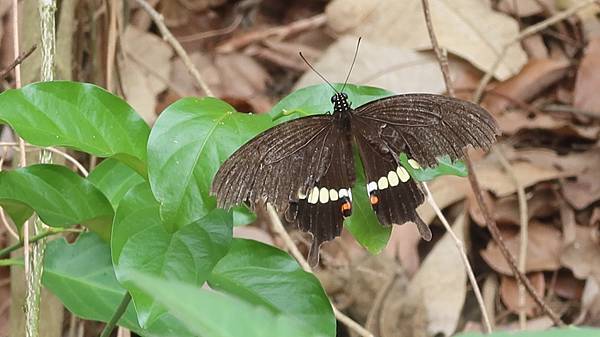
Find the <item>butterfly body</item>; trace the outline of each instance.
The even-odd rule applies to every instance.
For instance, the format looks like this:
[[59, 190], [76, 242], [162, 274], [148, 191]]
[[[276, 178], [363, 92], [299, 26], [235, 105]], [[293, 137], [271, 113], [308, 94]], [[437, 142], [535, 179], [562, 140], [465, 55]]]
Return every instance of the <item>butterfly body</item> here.
[[472, 103], [439, 95], [427, 94], [409, 94], [392, 96], [373, 101], [353, 109], [346, 93], [340, 92], [332, 96], [333, 112], [305, 117], [282, 123], [264, 132], [245, 144], [228, 159], [217, 172], [212, 189], [220, 207], [227, 207], [247, 201], [253, 208], [262, 201], [271, 203], [279, 212], [284, 212], [287, 220], [305, 231], [311, 232], [314, 238], [311, 253], [314, 263], [319, 245], [340, 235], [344, 219], [351, 216], [353, 207], [352, 190], [356, 178], [353, 145], [357, 147], [365, 172], [369, 201], [380, 222], [386, 226], [408, 222], [415, 223], [422, 237], [427, 240], [431, 238], [430, 230], [417, 214], [416, 208], [424, 202], [424, 195], [419, 185], [401, 164], [398, 155], [403, 152], [410, 156], [409, 164], [414, 168], [435, 166], [437, 157], [448, 155], [454, 160], [462, 157], [464, 148], [469, 145], [486, 149], [494, 142], [499, 128], [487, 111]]

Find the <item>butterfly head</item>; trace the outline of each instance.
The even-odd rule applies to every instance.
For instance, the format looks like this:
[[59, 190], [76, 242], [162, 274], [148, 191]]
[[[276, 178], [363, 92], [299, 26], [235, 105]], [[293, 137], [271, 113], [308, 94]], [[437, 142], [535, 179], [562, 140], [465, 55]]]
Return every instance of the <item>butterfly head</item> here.
[[334, 106], [334, 113], [340, 113], [345, 112], [351, 109], [351, 102], [348, 101], [348, 96], [346, 93], [340, 92], [342, 93], [336, 93], [336, 94], [332, 96], [331, 101]]

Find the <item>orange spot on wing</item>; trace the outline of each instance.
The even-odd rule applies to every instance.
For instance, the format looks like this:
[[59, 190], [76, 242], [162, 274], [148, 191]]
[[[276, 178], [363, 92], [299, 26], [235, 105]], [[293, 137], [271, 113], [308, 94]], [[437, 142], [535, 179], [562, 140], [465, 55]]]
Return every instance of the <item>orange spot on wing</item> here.
[[375, 205], [379, 203], [379, 199], [378, 196], [374, 195], [371, 195], [370, 198], [370, 203], [373, 205]]
[[341, 211], [344, 212], [350, 210], [351, 210], [352, 207], [350, 202], [347, 201], [345, 202], [341, 205]]

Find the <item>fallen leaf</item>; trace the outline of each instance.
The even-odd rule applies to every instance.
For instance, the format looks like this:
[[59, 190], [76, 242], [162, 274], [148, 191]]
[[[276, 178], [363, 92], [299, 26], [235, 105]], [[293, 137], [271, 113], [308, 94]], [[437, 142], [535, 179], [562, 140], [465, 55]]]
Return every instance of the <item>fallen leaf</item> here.
[[561, 297], [568, 300], [578, 301], [581, 300], [584, 288], [585, 281], [575, 278], [573, 274], [567, 270], [563, 269], [558, 272], [555, 281], [550, 285], [552, 286], [550, 291], [552, 291]]
[[[513, 178], [500, 167], [500, 164], [487, 161], [479, 163], [475, 169], [482, 188], [491, 191], [498, 197], [507, 196], [516, 192], [516, 187]], [[527, 162], [511, 162], [512, 169], [517, 178], [525, 188], [536, 184], [540, 182], [567, 176], [569, 175], [554, 168], [541, 166]]]
[[[170, 59], [173, 54], [171, 47], [164, 41], [157, 36], [140, 30], [133, 26], [129, 26], [123, 35], [121, 44], [125, 52], [125, 59], [120, 64], [121, 77], [124, 94], [128, 102], [144, 119], [148, 124], [152, 124], [156, 118], [157, 95], [167, 88], [166, 80], [171, 70], [171, 63]], [[147, 52], [150, 48], [153, 52]]]
[[567, 59], [530, 59], [517, 75], [495, 85], [492, 90], [499, 95], [487, 94], [481, 104], [489, 110], [494, 113], [502, 111], [511, 106], [512, 102], [502, 96], [508, 97], [515, 100], [523, 102], [527, 102], [539, 94], [544, 90], [559, 80], [564, 77], [570, 64]]
[[[471, 0], [443, 0], [430, 2], [432, 22], [441, 47], [467, 60], [483, 71], [491, 69], [504, 45], [513, 39], [520, 32], [517, 22], [508, 16], [492, 10], [487, 1]], [[390, 0], [365, 1], [357, 0], [334, 0], [325, 8], [329, 24], [335, 31], [347, 33], [379, 41], [397, 47], [407, 49], [422, 50], [432, 48], [426, 27], [420, 0], [406, 0], [402, 1]], [[509, 50], [494, 75], [502, 81], [517, 73], [526, 62], [526, 55], [519, 44], [514, 44]]]
[[593, 326], [598, 326], [600, 323], [600, 288], [599, 284], [600, 282], [592, 277], [591, 277], [586, 280], [581, 300], [582, 304], [582, 311], [587, 312], [587, 316], [583, 324]]
[[264, 229], [253, 226], [234, 226], [233, 229], [233, 237], [240, 238], [249, 239], [261, 242], [270, 245], [274, 245], [273, 239], [270, 234], [265, 231]]
[[542, 148], [522, 150], [516, 150], [512, 148], [503, 147], [503, 152], [509, 160], [518, 160], [527, 161], [543, 167], [557, 169], [564, 172], [568, 172], [573, 175], [600, 167], [600, 148], [593, 148], [584, 152], [576, 152], [565, 155], [560, 155], [551, 150]]
[[[437, 205], [438, 205], [441, 210], [450, 205], [466, 198], [470, 190], [470, 186], [468, 180], [464, 178], [455, 176], [441, 176], [428, 183], [428, 187]], [[436, 217], [435, 210], [426, 202], [417, 208], [417, 212], [426, 224], [430, 224]]]
[[501, 0], [498, 4], [498, 10], [510, 15], [515, 15], [521, 17], [525, 17], [534, 15], [542, 13], [544, 9], [538, 0], [522, 0], [518, 1], [510, 0]]
[[391, 235], [387, 245], [384, 251], [385, 254], [393, 258], [397, 258], [402, 266], [406, 269], [407, 274], [410, 276], [414, 275], [418, 270], [420, 263], [420, 259], [418, 249], [418, 245], [421, 240], [420, 234], [410, 226], [393, 226]]
[[[500, 290], [500, 297], [510, 312], [517, 314], [520, 312], [518, 285], [514, 277], [502, 276]], [[534, 272], [526, 275], [529, 280], [538, 294], [545, 294], [545, 280], [542, 272]], [[525, 291], [525, 303], [524, 310], [527, 316], [532, 317], [537, 316], [540, 312], [539, 307], [533, 298]]]
[[577, 278], [582, 279], [586, 279], [589, 277], [593, 277], [600, 282], [600, 244], [598, 241], [598, 234], [595, 228], [576, 225], [576, 237], [575, 241], [565, 247], [560, 251], [560, 261], [562, 265], [570, 269]]
[[551, 131], [558, 135], [571, 136], [575, 136], [590, 140], [596, 140], [600, 132], [600, 126], [595, 125], [583, 126], [574, 124], [571, 120], [565, 119], [559, 119], [547, 114], [539, 114], [531, 116], [522, 111], [516, 110], [512, 110], [504, 113], [496, 117], [496, 119], [503, 135], [513, 135], [523, 130], [529, 129], [534, 130], [538, 129]]
[[[456, 329], [466, 295], [466, 287], [467, 277], [462, 259], [454, 241], [447, 232], [427, 256], [423, 262], [421, 267], [410, 282], [408, 288], [408, 294], [421, 294], [427, 313], [427, 331], [431, 336], [441, 333], [447, 336], [452, 335]], [[465, 236], [468, 222], [468, 218], [464, 212], [456, 220], [453, 225], [454, 232], [461, 241], [466, 241]]]
[[578, 69], [575, 83], [574, 96], [574, 106], [579, 109], [591, 112], [597, 117], [600, 117], [600, 95], [598, 95], [598, 89], [600, 86], [600, 62], [600, 37], [597, 37], [589, 42], [588, 46], [586, 47], [585, 52]]
[[547, 59], [549, 56], [549, 52], [547, 47], [545, 44], [543, 37], [541, 33], [535, 34], [527, 37], [522, 40], [522, 45], [530, 60], [531, 59]]
[[[525, 269], [527, 273], [536, 271], [555, 270], [561, 266], [560, 259], [562, 240], [562, 236], [560, 231], [552, 226], [535, 221], [531, 221], [528, 227], [528, 235], [527, 256]], [[490, 240], [487, 247], [479, 253], [490, 267], [501, 274], [508, 275], [512, 275], [512, 271], [509, 266], [496, 243]], [[518, 231], [500, 228], [506, 245], [508, 249], [514, 257], [518, 259], [520, 243], [520, 236]]]
[[[389, 45], [376, 43], [370, 39], [362, 39], [361, 48], [352, 71], [350, 81], [366, 85], [381, 87], [396, 93], [415, 92], [441, 93], [446, 88], [436, 58], [430, 53], [402, 49]], [[333, 82], [343, 82], [351, 65], [358, 37], [346, 35], [341, 37], [326, 50], [314, 66], [324, 77]], [[308, 70], [295, 85], [295, 90], [309, 85], [324, 82], [315, 72]]]
[[562, 182], [562, 191], [565, 198], [575, 209], [580, 210], [585, 208], [600, 199], [600, 170], [596, 169], [588, 171], [576, 176], [574, 181], [568, 180]]

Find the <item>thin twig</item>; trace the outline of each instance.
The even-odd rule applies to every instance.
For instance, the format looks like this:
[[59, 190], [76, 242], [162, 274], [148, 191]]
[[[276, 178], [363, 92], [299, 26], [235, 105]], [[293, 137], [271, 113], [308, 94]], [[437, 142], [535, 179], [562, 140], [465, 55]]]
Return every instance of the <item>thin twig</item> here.
[[[63, 157], [68, 161], [72, 163], [86, 178], [89, 174], [88, 170], [78, 161], [73, 157], [65, 152], [64, 152], [53, 147], [39, 147], [34, 145], [28, 144], [24, 144], [25, 147], [40, 148], [57, 154]], [[0, 142], [0, 146], [14, 146], [19, 145], [19, 143], [11, 142]]]
[[[463, 242], [456, 236], [434, 199], [428, 188], [426, 183], [423, 183], [424, 190], [426, 191], [428, 203], [431, 205], [438, 217], [442, 222], [446, 230], [450, 235], [454, 241], [460, 254], [478, 303], [481, 311], [484, 325], [487, 333], [492, 333], [492, 328], [481, 292], [469, 261], [465, 251]], [[428, 0], [422, 0], [423, 10], [432, 46], [438, 58], [448, 93], [451, 97], [455, 96], [448, 67], [447, 56], [441, 51], [433, 28]]]
[[455, 243], [458, 250], [463, 261], [464, 266], [468, 276], [481, 311], [484, 325], [487, 333], [492, 333], [492, 328], [483, 298], [482, 294], [469, 261], [462, 240], [458, 238], [437, 204], [434, 199], [426, 183], [424, 181], [422, 184], [426, 193], [428, 203], [434, 210], [436, 214]]
[[[68, 232], [74, 232], [79, 233], [82, 231], [77, 229], [55, 228], [51, 228], [39, 234], [34, 236], [29, 239], [28, 243], [34, 243], [49, 236], [63, 233]], [[20, 248], [24, 247], [25, 241], [21, 239], [20, 241], [8, 247], [4, 248], [0, 251], [0, 258], [3, 258], [12, 252]]]
[[17, 56], [13, 62], [5, 69], [1, 72], [0, 73], [0, 79], [2, 79], [6, 76], [13, 70], [15, 69], [26, 59], [34, 52], [37, 47], [37, 45], [33, 45], [29, 50]]
[[325, 14], [318, 14], [311, 17], [298, 20], [283, 26], [274, 27], [263, 30], [250, 32], [250, 33], [232, 39], [216, 47], [215, 50], [221, 53], [228, 53], [247, 46], [248, 45], [257, 41], [261, 41], [271, 37], [277, 37], [281, 39], [289, 35], [296, 34], [303, 31], [320, 27], [326, 23], [327, 19]]
[[118, 37], [117, 24], [117, 1], [113, 0], [105, 0], [105, 4], [108, 8], [109, 14], [108, 41], [107, 42], [106, 67], [106, 87], [109, 92], [113, 92], [113, 75], [115, 62], [117, 41]]
[[[14, 239], [18, 241], [20, 238], [18, 234], [15, 230], [13, 230], [5, 214], [4, 209], [0, 207], [0, 219], [8, 232]], [[3, 150], [2, 155], [0, 158], [0, 171], [2, 171], [5, 158], [7, 154], [7, 151], [8, 147], [6, 146], [2, 146]]]
[[223, 28], [218, 29], [204, 32], [196, 33], [189, 35], [181, 36], [177, 38], [181, 42], [192, 42], [204, 39], [223, 35], [228, 34], [232, 32], [242, 23], [243, 19], [243, 15], [237, 14], [231, 24]]
[[122, 300], [111, 318], [102, 331], [100, 337], [109, 337], [111, 334], [120, 318], [122, 317], [132, 299], [130, 293], [126, 292]]
[[[527, 291], [546, 314], [553, 320], [554, 324], [562, 327], [564, 324], [560, 318], [543, 300], [533, 287], [528, 279], [524, 274], [520, 272], [516, 264], [514, 256], [510, 253], [495, 222], [491, 216], [484, 201], [482, 191], [475, 173], [472, 161], [467, 151], [464, 151], [464, 159], [468, 169], [468, 178], [480, 209], [484, 217], [487, 226], [494, 240], [500, 248], [501, 252], [507, 261], [517, 279], [524, 285]], [[452, 85], [449, 80], [450, 78], [447, 61], [437, 43], [434, 31], [430, 31], [430, 37], [443, 74], [446, 82], [447, 89], [449, 93], [453, 92]], [[426, 20], [431, 21], [429, 13], [427, 0], [422, 0], [423, 3]], [[430, 24], [428, 28], [432, 27]]]
[[[517, 189], [519, 209], [520, 219], [520, 245], [518, 261], [518, 268], [520, 272], [524, 274], [526, 270], [527, 247], [528, 243], [528, 209], [524, 186], [520, 181], [512, 167], [499, 148], [494, 147], [494, 152], [507, 173], [510, 175]], [[526, 298], [525, 289], [523, 285], [519, 282], [518, 287], [519, 322], [521, 330], [525, 330], [527, 325], [527, 318], [525, 309]]]
[[196, 81], [201, 90], [208, 96], [213, 96], [212, 92], [200, 74], [197, 68], [191, 60], [185, 50], [179, 42], [173, 35], [167, 27], [164, 22], [163, 16], [159, 13], [145, 0], [136, 0], [139, 5], [148, 13], [162, 34], [164, 40], [171, 44], [171, 45], [177, 54], [182, 60], [185, 65], [192, 76]]
[[[275, 209], [269, 204], [267, 204], [267, 211], [272, 228], [277, 235], [284, 241], [286, 247], [292, 255], [306, 272], [313, 273], [312, 269], [290, 236], [285, 229]], [[363, 337], [374, 337], [374, 335], [362, 326], [340, 311], [331, 303], [335, 316], [339, 321]]]
[[588, 0], [577, 4], [566, 10], [556, 14], [549, 18], [531, 26], [523, 30], [516, 36], [502, 47], [502, 49], [496, 60], [490, 69], [485, 74], [481, 80], [474, 94], [473, 101], [477, 103], [481, 100], [481, 97], [485, 88], [492, 78], [494, 73], [506, 55], [507, 51], [514, 44], [519, 42], [523, 39], [540, 31], [575, 14], [580, 10], [592, 4], [595, 0]]

